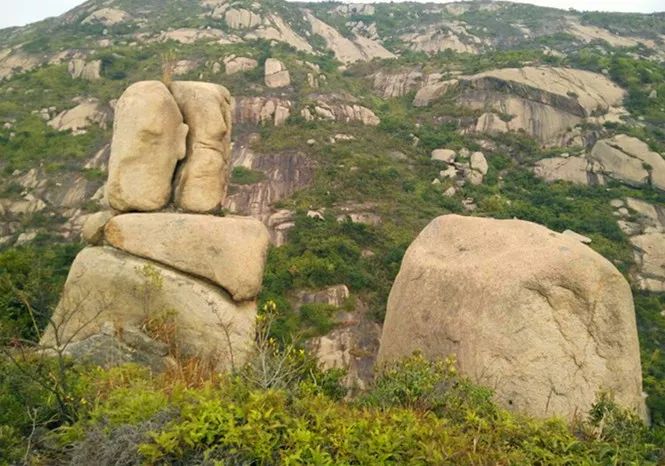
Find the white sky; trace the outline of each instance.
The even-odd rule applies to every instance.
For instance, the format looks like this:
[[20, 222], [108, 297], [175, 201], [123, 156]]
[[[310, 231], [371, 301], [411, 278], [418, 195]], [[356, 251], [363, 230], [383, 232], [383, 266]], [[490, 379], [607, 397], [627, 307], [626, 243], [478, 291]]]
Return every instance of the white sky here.
[[[22, 25], [61, 14], [84, 1], [81, 0], [0, 0], [0, 10], [2, 14], [0, 18], [0, 28]], [[658, 11], [665, 11], [665, 0], [538, 0], [532, 0], [524, 3], [529, 3], [542, 6], [547, 6], [565, 9], [572, 7], [578, 10], [595, 10], [606, 11], [639, 12], [648, 13]], [[368, 0], [353, 0], [357, 2], [372, 3]], [[434, 1], [438, 3], [449, 3], [447, 0]]]

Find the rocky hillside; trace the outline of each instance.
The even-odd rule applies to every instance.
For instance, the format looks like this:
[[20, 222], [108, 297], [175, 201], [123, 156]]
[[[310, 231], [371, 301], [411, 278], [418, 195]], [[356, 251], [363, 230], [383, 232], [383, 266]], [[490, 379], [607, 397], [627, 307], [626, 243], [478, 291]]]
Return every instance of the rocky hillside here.
[[[326, 368], [346, 368], [346, 384], [355, 389], [366, 387], [371, 377], [389, 292], [407, 247], [430, 220], [445, 213], [529, 220], [578, 238], [615, 265], [632, 285], [639, 331], [645, 392], [653, 423], [665, 424], [665, 110], [665, 14], [639, 15], [567, 11], [503, 2], [353, 4], [231, 0], [91, 0], [61, 16], [19, 28], [0, 29], [0, 276], [20, 277], [26, 291], [39, 291], [42, 306], [53, 307], [87, 218], [106, 207], [104, 194], [114, 114], [119, 96], [132, 83], [143, 80], [199, 80], [225, 85], [233, 97], [232, 173], [223, 211], [256, 217], [267, 226], [272, 240], [259, 307], [270, 301], [280, 310], [273, 332], [277, 338], [289, 339], [296, 334]], [[21, 330], [21, 304], [11, 299], [12, 286], [0, 283], [0, 322], [11, 331]]]

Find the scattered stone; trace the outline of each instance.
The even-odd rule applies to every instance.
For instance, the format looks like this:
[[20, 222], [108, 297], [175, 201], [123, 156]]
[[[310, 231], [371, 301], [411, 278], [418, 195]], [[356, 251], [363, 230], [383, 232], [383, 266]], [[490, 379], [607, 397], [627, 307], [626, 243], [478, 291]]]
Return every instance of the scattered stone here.
[[284, 87], [290, 85], [290, 77], [289, 72], [281, 61], [269, 57], [265, 62], [265, 84], [270, 88], [275, 88]]
[[90, 245], [100, 245], [104, 238], [104, 228], [110, 219], [117, 214], [113, 211], [101, 211], [88, 216], [83, 226], [81, 233], [83, 239]]
[[102, 64], [101, 60], [95, 60], [88, 62], [82, 59], [74, 59], [69, 62], [68, 71], [73, 79], [81, 79], [91, 81], [101, 79], [101, 74]]
[[475, 152], [471, 154], [470, 161], [470, 167], [474, 170], [478, 172], [483, 176], [487, 174], [488, 170], [488, 164], [486, 158], [482, 152]]
[[225, 69], [226, 74], [230, 75], [235, 74], [241, 72], [250, 71], [258, 66], [257, 60], [251, 58], [245, 57], [236, 57], [234, 54], [224, 59]]
[[105, 129], [111, 117], [111, 112], [97, 99], [92, 98], [90, 99], [85, 99], [73, 108], [60, 113], [47, 124], [58, 131], [72, 131], [75, 135], [85, 133], [85, 129], [94, 124], [96, 124]]
[[455, 160], [456, 154], [455, 150], [445, 149], [434, 149], [431, 154], [431, 160], [435, 160], [444, 162], [451, 163]]

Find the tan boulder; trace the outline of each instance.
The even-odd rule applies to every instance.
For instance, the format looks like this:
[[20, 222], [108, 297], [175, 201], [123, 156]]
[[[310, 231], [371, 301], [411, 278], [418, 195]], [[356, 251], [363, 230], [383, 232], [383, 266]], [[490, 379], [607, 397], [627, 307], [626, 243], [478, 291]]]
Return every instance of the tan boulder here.
[[[73, 263], [59, 304], [53, 316], [54, 326], [48, 327], [42, 340], [44, 346], [66, 346], [92, 338], [101, 333], [106, 322], [113, 322], [117, 333], [122, 333], [123, 328], [130, 327], [151, 330], [151, 321], [172, 320], [175, 330], [175, 340], [182, 356], [197, 356], [216, 362], [219, 369], [241, 365], [253, 344], [256, 312], [255, 302], [234, 303], [225, 292], [214, 286], [146, 260], [140, 259], [108, 247], [95, 247], [82, 250]], [[156, 332], [149, 336], [159, 339], [160, 335]]]
[[251, 58], [245, 57], [239, 57], [232, 55], [224, 59], [225, 69], [226, 74], [231, 75], [240, 72], [248, 71], [256, 68], [258, 64], [257, 60]]
[[665, 292], [665, 233], [656, 231], [653, 231], [632, 237], [631, 236], [630, 241], [634, 248], [634, 255], [639, 271], [638, 273], [634, 274], [634, 280], [640, 289], [656, 292]]
[[480, 174], [485, 175], [488, 173], [489, 167], [487, 160], [482, 152], [473, 152], [470, 157], [470, 167], [474, 170], [480, 173]]
[[651, 150], [646, 143], [636, 138], [620, 134], [608, 139], [600, 140], [594, 145], [590, 157], [600, 165], [599, 169], [608, 175], [620, 181], [633, 185], [651, 184], [656, 189], [665, 190], [665, 159], [659, 154]]
[[265, 75], [265, 84], [270, 88], [276, 88], [288, 86], [290, 83], [290, 76], [289, 72], [281, 61], [269, 57], [265, 62], [265, 67], [264, 71]]
[[76, 134], [82, 133], [88, 127], [96, 124], [105, 129], [111, 117], [110, 109], [104, 105], [97, 99], [82, 99], [75, 107], [63, 111], [48, 122], [48, 126], [60, 131], [72, 131]]
[[188, 127], [183, 123], [183, 119], [175, 100], [165, 85], [157, 81], [142, 81], [134, 84], [127, 88], [117, 103], [114, 124], [114, 132], [109, 163], [109, 174], [106, 192], [110, 206], [119, 211], [151, 211], [160, 209], [167, 205], [171, 197], [172, 181], [177, 162], [185, 156], [185, 144]]
[[137, 256], [148, 258], [187, 273], [208, 279], [224, 288], [237, 301], [252, 299], [258, 295], [262, 284], [263, 274], [270, 238], [265, 226], [258, 220], [247, 217], [218, 217], [203, 215], [164, 213], [152, 214], [128, 214], [115, 217], [109, 221], [105, 228], [105, 238], [110, 245]]
[[249, 29], [260, 25], [262, 22], [261, 16], [249, 10], [241, 8], [232, 8], [225, 11], [225, 20], [228, 26], [233, 29]]
[[424, 229], [408, 249], [390, 295], [378, 359], [384, 363], [404, 357], [418, 350], [431, 359], [456, 355], [461, 373], [495, 390], [497, 400], [506, 407], [538, 417], [561, 416], [569, 419], [588, 411], [600, 390], [611, 391], [619, 404], [645, 416], [639, 350], [634, 309], [630, 287], [619, 271], [607, 260], [575, 239], [530, 222], [446, 215], [435, 219]]
[[642, 160], [630, 156], [607, 140], [600, 140], [594, 146], [590, 154], [589, 158], [597, 162], [600, 166], [600, 170], [608, 176], [633, 186], [640, 186], [648, 183], [649, 178], [649, 174]]
[[444, 161], [442, 162], [450, 163], [454, 162], [456, 155], [456, 151], [449, 149], [436, 149], [431, 152], [431, 160]]
[[534, 171], [535, 175], [549, 182], [562, 181], [566, 181], [578, 184], [589, 185], [596, 178], [590, 171], [590, 164], [585, 157], [555, 157], [538, 160], [535, 164]]
[[179, 168], [175, 183], [175, 202], [178, 207], [192, 212], [208, 212], [219, 208], [225, 195], [228, 181], [231, 154], [230, 145], [232, 121], [231, 97], [227, 89], [222, 86], [210, 83], [196, 82], [173, 82], [170, 88], [189, 128], [187, 139], [187, 157]]

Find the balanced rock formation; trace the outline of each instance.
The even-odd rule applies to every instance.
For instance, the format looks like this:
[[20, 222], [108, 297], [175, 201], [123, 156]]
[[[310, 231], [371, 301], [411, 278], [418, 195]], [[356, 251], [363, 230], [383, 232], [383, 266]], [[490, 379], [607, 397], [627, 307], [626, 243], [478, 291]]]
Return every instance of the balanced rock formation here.
[[[170, 91], [161, 82], [140, 82], [129, 87], [118, 103], [109, 165], [108, 200], [113, 209], [88, 216], [83, 228], [84, 238], [93, 246], [83, 250], [74, 261], [59, 304], [42, 342], [45, 347], [61, 347], [68, 354], [104, 365], [133, 361], [161, 370], [168, 366], [168, 359], [177, 356], [197, 357], [221, 370], [234, 368], [245, 361], [254, 339], [257, 297], [260, 291], [270, 238], [267, 230], [260, 221], [251, 218], [150, 211], [178, 208], [187, 212], [207, 212], [220, 208], [225, 193], [230, 161], [231, 97], [225, 88], [211, 83], [173, 82]], [[172, 183], [175, 187], [174, 205], [170, 204]]]
[[619, 404], [645, 416], [639, 350], [634, 309], [630, 287], [621, 274], [610, 262], [574, 238], [551, 231], [540, 225], [518, 220], [499, 220], [447, 215], [433, 220], [420, 234], [408, 249], [390, 295], [378, 359], [383, 363], [394, 361], [418, 350], [431, 359], [455, 355], [461, 372], [478, 382], [494, 388], [497, 400], [506, 407], [540, 417], [556, 415], [570, 419], [589, 410], [600, 390], [610, 391]]
[[154, 211], [165, 207], [171, 198], [173, 177], [177, 162], [185, 157], [186, 149], [185, 141], [188, 130], [174, 98], [165, 85], [157, 81], [146, 81], [133, 84], [124, 92], [117, 104], [116, 109], [109, 167], [109, 175], [106, 191], [109, 203], [115, 209], [121, 211]]
[[230, 142], [232, 125], [231, 98], [226, 88], [216, 84], [197, 82], [172, 82], [170, 89], [189, 127], [186, 156], [178, 171], [175, 186], [175, 202], [177, 206], [188, 211], [199, 212], [208, 212], [219, 208], [226, 192], [229, 167], [231, 155], [230, 150]]

